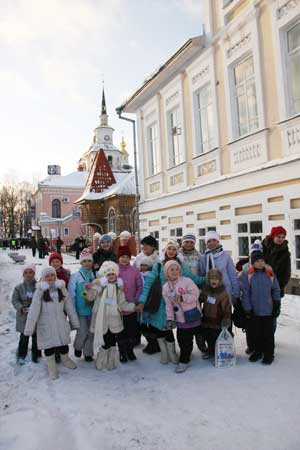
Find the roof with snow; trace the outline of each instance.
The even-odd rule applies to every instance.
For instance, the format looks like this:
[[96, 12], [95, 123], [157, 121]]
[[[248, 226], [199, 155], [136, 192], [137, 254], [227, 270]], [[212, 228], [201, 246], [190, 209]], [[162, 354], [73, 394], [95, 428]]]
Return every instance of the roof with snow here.
[[88, 176], [88, 172], [76, 171], [64, 176], [58, 175], [51, 175], [46, 178], [38, 183], [39, 187], [54, 187], [65, 188], [84, 189]]
[[134, 172], [121, 172], [113, 171], [114, 178], [115, 176], [116, 183], [112, 185], [107, 189], [102, 192], [97, 193], [86, 190], [83, 194], [75, 203], [79, 203], [88, 200], [92, 201], [104, 199], [114, 195], [136, 195], [136, 191], [135, 178]]

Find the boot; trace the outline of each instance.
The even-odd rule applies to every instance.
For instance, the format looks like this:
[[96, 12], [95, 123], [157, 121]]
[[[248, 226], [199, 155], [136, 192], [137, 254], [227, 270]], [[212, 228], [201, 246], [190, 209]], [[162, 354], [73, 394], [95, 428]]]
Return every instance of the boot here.
[[196, 343], [199, 349], [202, 353], [206, 353], [208, 349], [206, 343], [201, 334], [197, 334], [195, 335]]
[[69, 354], [61, 354], [61, 361], [64, 366], [70, 369], [76, 369], [77, 367], [77, 366], [73, 360], [67, 355]]
[[157, 339], [159, 347], [160, 347], [160, 363], [163, 364], [168, 364], [169, 361], [168, 354], [167, 344], [165, 338], [160, 338], [158, 339]]
[[108, 350], [103, 348], [101, 348], [97, 355], [96, 362], [96, 369], [98, 370], [102, 370], [106, 368], [107, 368], [108, 362]]
[[80, 358], [81, 358], [82, 354], [82, 350], [77, 350], [75, 349], [74, 353], [75, 357]]
[[273, 363], [274, 357], [275, 356], [264, 355], [263, 360], [262, 358], [262, 363], [266, 365], [271, 365]]
[[258, 352], [254, 351], [256, 352], [252, 353], [250, 357], [249, 356], [249, 361], [252, 362], [256, 362], [262, 358], [262, 354]]
[[167, 350], [168, 360], [174, 364], [177, 364], [178, 362], [178, 356], [176, 353], [176, 351], [175, 342], [166, 342]]
[[158, 344], [157, 339], [148, 339], [148, 343], [146, 347], [143, 349], [143, 353], [144, 353], [151, 355], [160, 352], [160, 349]]
[[127, 353], [127, 342], [125, 341], [123, 341], [118, 343], [119, 351], [119, 358], [121, 363], [126, 363], [128, 362]]
[[91, 356], [86, 356], [84, 357], [86, 362], [92, 362], [93, 361], [93, 357]]
[[39, 362], [38, 354], [36, 352], [32, 352], [31, 356], [32, 358], [32, 362], [37, 363]]
[[116, 368], [116, 362], [115, 358], [116, 354], [116, 348], [115, 346], [108, 348], [108, 357], [107, 368], [108, 370], [112, 370]]
[[137, 359], [134, 353], [134, 348], [135, 340], [129, 339], [126, 345], [127, 353], [127, 357], [129, 361], [135, 361]]
[[175, 371], [177, 373], [182, 373], [186, 371], [189, 365], [190, 364], [184, 363], [179, 363], [176, 368]]
[[48, 368], [49, 379], [54, 380], [58, 378], [59, 377], [58, 372], [58, 371], [55, 359], [55, 354], [52, 355], [47, 357], [46, 357]]
[[61, 363], [61, 356], [58, 350], [57, 352], [56, 350], [55, 355], [55, 360], [57, 364]]

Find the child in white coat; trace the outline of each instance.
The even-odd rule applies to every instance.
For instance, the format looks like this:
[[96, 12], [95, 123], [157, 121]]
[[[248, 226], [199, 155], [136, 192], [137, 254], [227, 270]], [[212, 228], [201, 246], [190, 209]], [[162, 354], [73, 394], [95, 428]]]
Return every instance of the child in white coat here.
[[[75, 369], [76, 365], [68, 356], [71, 328], [78, 329], [80, 325], [75, 309], [65, 286], [65, 281], [57, 279], [56, 272], [53, 267], [47, 267], [42, 271], [41, 278], [41, 282], [37, 283], [35, 291], [27, 318], [24, 334], [26, 336], [32, 336], [37, 328], [37, 344], [39, 349], [43, 350], [47, 359], [49, 378], [53, 380], [59, 377], [55, 359], [55, 350], [60, 352], [62, 364], [69, 369]], [[71, 326], [66, 318], [68, 316]]]
[[123, 281], [118, 277], [119, 273], [119, 269], [117, 264], [111, 261], [105, 261], [101, 267], [99, 273], [99, 278], [93, 281], [91, 288], [87, 290], [86, 297], [88, 301], [95, 301], [92, 314], [91, 332], [94, 333], [94, 354], [97, 355], [96, 360], [96, 368], [99, 370], [106, 369], [111, 370], [116, 367], [115, 354], [116, 356], [116, 342], [124, 340], [124, 329], [122, 317], [122, 312], [140, 312], [140, 308], [133, 303], [128, 303], [125, 298], [123, 286]]

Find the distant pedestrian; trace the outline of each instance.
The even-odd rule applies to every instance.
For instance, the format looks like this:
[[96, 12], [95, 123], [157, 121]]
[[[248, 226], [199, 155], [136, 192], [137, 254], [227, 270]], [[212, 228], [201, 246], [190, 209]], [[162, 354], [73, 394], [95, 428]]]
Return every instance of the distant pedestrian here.
[[36, 240], [34, 236], [32, 236], [30, 243], [30, 244], [32, 251], [32, 256], [34, 257], [36, 256], [37, 244]]
[[61, 248], [64, 243], [62, 239], [58, 236], [55, 243], [56, 248], [56, 252], [59, 253], [61, 253]]

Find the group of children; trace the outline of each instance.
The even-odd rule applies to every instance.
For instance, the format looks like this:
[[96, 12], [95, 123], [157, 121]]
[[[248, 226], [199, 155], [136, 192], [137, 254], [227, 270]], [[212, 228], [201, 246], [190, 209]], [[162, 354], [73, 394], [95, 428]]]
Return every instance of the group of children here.
[[[213, 358], [216, 340], [223, 327], [232, 330], [231, 317], [233, 300], [224, 284], [224, 274], [217, 267], [208, 267], [205, 276], [199, 275], [197, 259], [199, 255], [195, 247], [195, 236], [189, 234], [183, 238], [182, 249], [178, 248], [177, 242], [171, 240], [167, 243], [162, 261], [158, 256], [155, 239], [150, 235], [142, 240], [143, 250], [131, 265], [131, 252], [129, 246], [121, 245], [113, 260], [102, 260], [98, 271], [95, 270], [93, 255], [89, 249], [84, 249], [80, 256], [80, 269], [71, 275], [63, 266], [62, 254], [57, 253], [51, 254], [49, 260], [50, 266], [43, 269], [39, 283], [35, 278], [36, 269], [33, 264], [23, 265], [23, 282], [14, 289], [12, 302], [17, 312], [17, 331], [21, 334], [17, 354], [19, 363], [24, 364], [28, 349], [29, 336], [32, 336], [32, 361], [37, 363], [43, 349], [47, 360], [49, 377], [55, 380], [58, 376], [58, 361], [71, 370], [76, 368], [75, 362], [68, 356], [71, 330], [76, 330], [74, 344], [74, 356], [81, 359], [82, 354], [87, 362], [95, 361], [97, 370], [116, 368], [116, 345], [118, 345], [120, 363], [136, 360], [134, 348], [139, 342], [141, 329], [146, 330], [145, 335], [148, 341], [145, 353], [160, 351], [160, 363], [174, 362], [177, 373], [184, 372], [190, 363], [194, 337], [205, 359]], [[259, 246], [254, 248], [250, 256], [250, 263], [244, 267], [239, 279], [242, 305], [249, 325], [246, 329], [252, 344], [250, 361], [257, 361], [262, 358], [265, 364], [271, 364], [274, 356], [274, 341], [273, 318], [280, 313], [280, 291], [277, 280], [271, 268], [265, 265], [263, 254]], [[147, 302], [156, 279], [160, 280], [162, 293], [155, 310], [150, 311]], [[104, 252], [112, 252], [107, 242], [111, 243], [111, 238], [105, 234], [99, 243]], [[173, 328], [177, 328], [177, 340], [180, 352], [177, 356]]]

